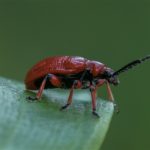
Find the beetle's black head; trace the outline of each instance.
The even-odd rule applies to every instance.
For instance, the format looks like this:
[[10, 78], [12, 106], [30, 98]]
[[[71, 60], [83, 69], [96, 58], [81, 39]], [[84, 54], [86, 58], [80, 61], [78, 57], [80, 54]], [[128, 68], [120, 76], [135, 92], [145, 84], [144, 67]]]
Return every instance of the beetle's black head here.
[[114, 75], [114, 71], [110, 68], [107, 68], [103, 74], [103, 78], [104, 78], [110, 83], [116, 86], [116, 84], [117, 86], [120, 82], [117, 75]]
[[150, 55], [148, 55], [142, 58], [143, 59], [138, 59], [131, 62], [124, 66], [118, 70], [114, 72], [112, 69], [108, 68], [107, 67], [105, 71], [102, 75], [102, 78], [106, 79], [108, 82], [114, 85], [118, 85], [119, 84], [119, 80], [117, 76], [124, 72], [128, 71], [128, 70], [133, 68], [135, 66], [142, 63], [147, 60], [150, 60]]

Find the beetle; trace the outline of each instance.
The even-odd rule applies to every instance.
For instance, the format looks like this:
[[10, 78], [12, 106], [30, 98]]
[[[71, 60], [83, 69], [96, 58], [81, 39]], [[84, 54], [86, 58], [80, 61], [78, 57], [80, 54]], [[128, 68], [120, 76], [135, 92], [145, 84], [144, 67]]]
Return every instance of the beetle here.
[[89, 60], [85, 58], [78, 56], [59, 56], [49, 57], [43, 60], [42, 60], [33, 66], [28, 72], [25, 78], [25, 81], [26, 89], [31, 90], [38, 90], [36, 97], [28, 97], [28, 99], [33, 100], [40, 100], [43, 90], [49, 88], [55, 88], [70, 89], [69, 97], [68, 98], [67, 102], [63, 107], [62, 105], [61, 110], [66, 109], [72, 102], [72, 100], [74, 89], [89, 89], [91, 94], [92, 104], [92, 111], [93, 115], [99, 117], [98, 113], [96, 111], [96, 94], [97, 88], [103, 85], [104, 84], [106, 84], [108, 96], [110, 101], [113, 102], [114, 106], [116, 106], [112, 92], [109, 84], [118, 85], [119, 83], [118, 75], [123, 72], [124, 72], [145, 61], [146, 60], [150, 59], [150, 55], [149, 55], [145, 57], [144, 58], [135, 60], [122, 67], [119, 70], [115, 71], [104, 64], [100, 62], [92, 60]]

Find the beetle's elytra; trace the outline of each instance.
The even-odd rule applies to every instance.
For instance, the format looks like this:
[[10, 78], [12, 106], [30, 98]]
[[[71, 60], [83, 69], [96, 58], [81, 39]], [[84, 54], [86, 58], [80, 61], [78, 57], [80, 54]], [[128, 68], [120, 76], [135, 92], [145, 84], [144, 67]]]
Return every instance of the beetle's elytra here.
[[38, 92], [35, 98], [28, 97], [30, 98], [28, 99], [35, 100], [39, 100], [41, 97], [43, 90], [47, 88], [61, 88], [70, 89], [70, 93], [66, 105], [60, 109], [64, 109], [68, 107], [71, 103], [74, 89], [80, 88], [83, 89], [90, 89], [92, 101], [92, 112], [95, 116], [99, 116], [96, 111], [96, 89], [104, 84], [108, 85], [107, 86], [107, 90], [109, 98], [109, 100], [113, 102], [115, 104], [112, 92], [109, 84], [118, 85], [119, 81], [118, 79], [118, 75], [123, 72], [126, 71], [134, 66], [143, 62], [146, 60], [150, 59], [149, 55], [145, 57], [144, 58], [135, 60], [124, 66], [120, 69], [116, 71], [113, 71], [113, 70], [102, 63], [97, 61], [89, 60], [85, 58], [77, 56], [61, 56], [49, 57], [39, 62], [30, 69], [27, 74], [25, 80], [25, 84], [27, 89], [30, 90], [38, 90]]

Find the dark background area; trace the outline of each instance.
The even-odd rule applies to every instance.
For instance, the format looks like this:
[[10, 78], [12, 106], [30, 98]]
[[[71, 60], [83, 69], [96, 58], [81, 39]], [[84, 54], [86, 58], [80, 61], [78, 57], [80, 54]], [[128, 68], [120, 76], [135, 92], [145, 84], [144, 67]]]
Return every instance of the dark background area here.
[[[48, 56], [59, 55], [76, 55], [103, 62], [115, 70], [132, 60], [142, 57], [150, 53], [150, 0], [144, 0], [139, 1], [135, 0], [126, 1], [114, 0], [90, 0], [23, 0], [0, 0], [0, 75], [6, 77], [21, 81], [23, 82], [26, 73], [29, 68], [38, 61]], [[150, 62], [146, 62], [135, 69], [121, 75], [120, 78], [121, 84], [117, 87], [112, 87], [116, 99], [120, 107], [121, 111], [119, 115], [114, 115], [110, 128], [103, 145], [102, 150], [123, 150], [127, 149], [146, 150], [150, 148], [150, 116], [150, 98], [149, 86], [150, 80]], [[105, 89], [99, 90], [99, 95], [105, 97]]]

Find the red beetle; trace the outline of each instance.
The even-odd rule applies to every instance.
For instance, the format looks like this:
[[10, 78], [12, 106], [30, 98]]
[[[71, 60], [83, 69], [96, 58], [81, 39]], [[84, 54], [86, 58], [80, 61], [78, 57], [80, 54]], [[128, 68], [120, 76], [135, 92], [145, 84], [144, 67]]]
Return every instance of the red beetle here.
[[64, 109], [68, 107], [71, 103], [72, 102], [73, 90], [78, 88], [85, 89], [90, 89], [92, 100], [92, 113], [97, 116], [99, 116], [96, 111], [96, 92], [97, 88], [101, 86], [106, 82], [109, 99], [109, 100], [113, 102], [115, 104], [112, 92], [111, 91], [109, 84], [118, 85], [119, 81], [117, 77], [122, 72], [126, 71], [136, 65], [141, 63], [150, 58], [150, 56], [147, 56], [141, 59], [136, 60], [131, 62], [120, 69], [116, 71], [113, 71], [113, 70], [102, 63], [97, 61], [89, 60], [85, 58], [77, 56], [56, 56], [54, 57], [50, 57], [43, 60], [38, 63], [31, 68], [27, 74], [25, 80], [25, 84], [27, 89], [30, 90], [39, 90], [35, 98], [29, 97], [28, 98], [28, 99], [33, 100], [39, 100], [41, 97], [43, 90], [47, 88], [59, 88], [70, 89], [70, 92], [67, 103], [60, 109]]

